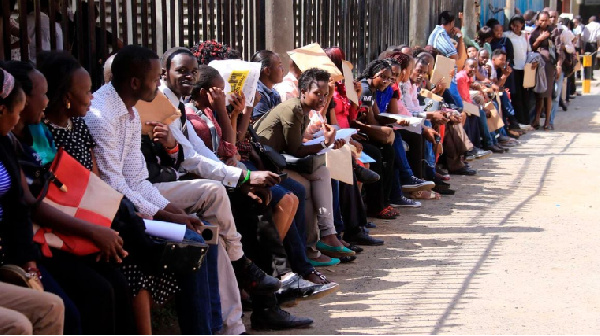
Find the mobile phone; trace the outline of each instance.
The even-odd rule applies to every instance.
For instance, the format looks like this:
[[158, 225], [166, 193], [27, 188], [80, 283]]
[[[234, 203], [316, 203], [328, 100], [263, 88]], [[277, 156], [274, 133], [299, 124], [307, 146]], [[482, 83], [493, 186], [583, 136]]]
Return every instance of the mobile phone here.
[[280, 175], [279, 173], [280, 182], [284, 181], [286, 178], [287, 180], [288, 174], [286, 173], [281, 173]]
[[441, 140], [441, 137], [439, 135], [435, 135], [434, 137], [437, 145], [438, 144], [439, 144]]

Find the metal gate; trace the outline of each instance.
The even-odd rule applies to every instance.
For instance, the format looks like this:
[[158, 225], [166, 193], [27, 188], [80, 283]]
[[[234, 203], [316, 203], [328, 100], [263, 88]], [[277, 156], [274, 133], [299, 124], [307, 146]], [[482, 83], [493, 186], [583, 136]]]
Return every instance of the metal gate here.
[[312, 43], [319, 43], [323, 48], [338, 46], [344, 50], [347, 59], [354, 64], [357, 71], [362, 71], [367, 63], [375, 58], [390, 46], [408, 43], [409, 39], [409, 0], [294, 0], [294, 32], [295, 46], [299, 47]]

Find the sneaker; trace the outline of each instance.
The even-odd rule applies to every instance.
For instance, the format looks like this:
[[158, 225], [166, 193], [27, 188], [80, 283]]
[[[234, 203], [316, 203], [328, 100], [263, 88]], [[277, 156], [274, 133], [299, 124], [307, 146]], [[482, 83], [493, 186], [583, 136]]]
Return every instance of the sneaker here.
[[397, 200], [390, 200], [390, 205], [393, 207], [421, 207], [421, 203], [408, 198], [403, 195], [401, 195], [401, 197]]
[[487, 157], [491, 155], [492, 153], [491, 151], [487, 150], [483, 150], [479, 148], [477, 148], [475, 154], [475, 158], [478, 159], [482, 159]]
[[410, 192], [420, 191], [425, 190], [430, 190], [435, 187], [435, 183], [431, 181], [428, 181], [420, 179], [414, 176], [412, 176], [406, 181], [402, 181], [402, 187], [403, 191]]
[[507, 142], [513, 139], [508, 136], [500, 135], [499, 135], [497, 139], [498, 139], [498, 141], [502, 143], [503, 142]]

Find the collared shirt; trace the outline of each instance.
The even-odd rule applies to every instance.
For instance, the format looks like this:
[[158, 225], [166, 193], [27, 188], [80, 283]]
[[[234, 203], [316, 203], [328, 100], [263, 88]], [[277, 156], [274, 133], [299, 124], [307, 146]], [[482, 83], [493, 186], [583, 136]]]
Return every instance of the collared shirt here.
[[144, 157], [141, 150], [141, 122], [137, 110], [133, 107], [133, 114], [130, 113], [114, 87], [110, 83], [102, 86], [94, 95], [89, 112], [85, 117], [85, 121], [92, 135], [96, 142], [96, 146], [93, 150], [101, 178], [112, 187], [126, 196], [135, 206], [142, 215], [154, 216], [158, 211], [165, 208], [169, 203], [151, 183], [147, 180], [149, 176]]
[[450, 37], [446, 31], [441, 25], [437, 25], [430, 35], [428, 39], [428, 45], [432, 45], [432, 46], [440, 51], [445, 57], [449, 57], [455, 55], [457, 55], [457, 51]]
[[282, 102], [283, 102], [289, 99], [295, 98], [299, 98], [298, 80], [293, 73], [289, 72], [283, 79], [281, 83], [274, 85], [274, 88], [278, 93]]
[[253, 114], [252, 118], [255, 120], [260, 118], [267, 112], [282, 102], [281, 98], [278, 92], [274, 88], [270, 89], [266, 86], [259, 80], [257, 86], [257, 90], [261, 97], [259, 103], [255, 106], [253, 110]]
[[[184, 160], [180, 166], [180, 172], [185, 173], [194, 173], [202, 178], [219, 181], [224, 185], [228, 187], [235, 188], [242, 173], [242, 169], [225, 165], [205, 144], [202, 140], [196, 133], [190, 121], [186, 119], [186, 125], [188, 137], [183, 134], [183, 127], [180, 118], [178, 118], [170, 124], [169, 128], [176, 141], [182, 146], [184, 153]], [[168, 88], [163, 81], [159, 89], [170, 101], [176, 107], [185, 114], [185, 107], [180, 108], [180, 103], [183, 107], [183, 102], [179, 100], [175, 94]]]
[[464, 70], [462, 70], [456, 75], [457, 87], [458, 91], [462, 99], [467, 102], [472, 103], [472, 102], [469, 91], [470, 91], [470, 86], [473, 82], [473, 78], [468, 75], [468, 71]]
[[308, 115], [304, 114], [299, 98], [293, 98], [280, 104], [256, 122], [253, 126], [260, 138], [260, 142], [267, 145], [280, 152], [284, 152], [295, 156], [298, 151], [303, 145], [302, 141], [304, 132], [309, 123], [309, 119]]
[[597, 43], [600, 38], [600, 23], [593, 21], [595, 22], [590, 22], [586, 27], [587, 32], [585, 38], [585, 42], [592, 43]]

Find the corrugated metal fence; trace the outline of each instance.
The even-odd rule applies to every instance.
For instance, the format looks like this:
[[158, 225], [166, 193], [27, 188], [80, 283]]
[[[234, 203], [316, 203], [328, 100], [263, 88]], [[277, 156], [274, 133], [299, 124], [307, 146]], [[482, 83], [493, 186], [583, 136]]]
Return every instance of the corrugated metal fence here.
[[[18, 0], [15, 13], [9, 6], [9, 0], [2, 0], [2, 42], [0, 46], [0, 59], [11, 59], [11, 45], [15, 40], [28, 41], [28, 29], [36, 32], [34, 41], [29, 42], [41, 50], [41, 39], [44, 29], [48, 30], [51, 41], [51, 49], [56, 49], [57, 29], [61, 34], [64, 42], [61, 49], [71, 51], [94, 77], [94, 83], [98, 85], [101, 75], [101, 65], [110, 53], [121, 45], [132, 44], [140, 44], [161, 53], [173, 46], [189, 46], [204, 40], [214, 39], [227, 44], [241, 52], [244, 58], [248, 59], [255, 50], [265, 49], [264, 0], [97, 0], [88, 2], [83, 0], [30, 0], [30, 8], [27, 8], [27, 0]], [[30, 59], [28, 43], [20, 43], [19, 49], [21, 59]], [[16, 21], [20, 30], [19, 37], [11, 36], [10, 31], [11, 20]], [[42, 23], [47, 16], [46, 25]]]
[[338, 46], [345, 51], [347, 59], [353, 63], [358, 71], [362, 70], [368, 61], [376, 58], [379, 54], [390, 46], [408, 42], [409, 22], [408, 18], [410, 13], [409, 9], [410, 1], [406, 0], [293, 0], [295, 17], [295, 46], [299, 47], [314, 42], [319, 43], [323, 48]]

